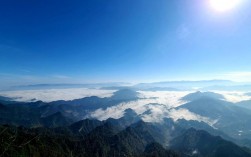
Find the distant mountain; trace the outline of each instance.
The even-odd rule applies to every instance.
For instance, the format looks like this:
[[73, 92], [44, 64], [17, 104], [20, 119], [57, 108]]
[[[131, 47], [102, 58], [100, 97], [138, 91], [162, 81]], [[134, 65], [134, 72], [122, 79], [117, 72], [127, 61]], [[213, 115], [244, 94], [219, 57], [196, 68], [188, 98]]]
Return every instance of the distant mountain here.
[[17, 103], [14, 101], [18, 98], [15, 98], [17, 97], [13, 98], [2, 96], [0, 96], [0, 103], [5, 104]]
[[199, 90], [206, 91], [214, 90], [221, 91], [244, 91], [248, 92], [246, 91], [251, 91], [251, 85], [249, 84], [243, 84], [243, 83], [239, 85], [238, 84], [236, 85], [214, 85], [200, 88]]
[[12, 101], [13, 99], [8, 97], [0, 96], [0, 101]]
[[86, 107], [86, 109], [99, 108], [99, 107], [102, 108], [108, 100], [107, 98], [101, 98], [96, 96], [92, 96], [90, 97], [86, 97], [78, 99], [71, 100], [65, 101], [66, 100], [61, 100], [50, 102], [51, 105], [66, 105], [75, 106], [73, 107], [79, 106]]
[[206, 131], [192, 129], [188, 129], [185, 133], [178, 137], [172, 140], [171, 144], [171, 148], [179, 152], [182, 157], [196, 156], [197, 157], [209, 156], [216, 157], [250, 157], [251, 155], [251, 154], [244, 149], [231, 142], [226, 141], [221, 138], [221, 137], [217, 136], [213, 136], [206, 132]]
[[176, 91], [189, 90], [193, 90], [197, 89], [203, 91], [217, 90], [222, 91], [250, 91], [251, 89], [251, 85], [248, 83], [243, 83], [235, 82], [228, 80], [201, 80], [199, 81], [164, 81], [160, 82], [144, 83], [140, 83], [133, 86], [107, 86], [102, 88], [105, 89], [110, 89], [117, 90], [121, 89], [125, 87], [129, 87], [132, 89], [137, 90], [156, 91]]
[[[33, 102], [15, 102], [1, 107], [6, 109], [4, 110], [0, 110], [0, 124], [22, 125], [28, 127], [37, 127], [41, 126], [52, 127], [65, 126], [70, 124], [70, 123], [78, 121], [84, 119], [91, 112], [97, 109], [110, 107], [119, 104], [119, 103], [131, 101], [139, 99], [138, 96], [139, 93], [129, 89], [121, 89], [123, 90], [116, 91], [111, 97], [101, 98], [95, 96], [82, 98], [69, 101], [65, 101], [61, 100], [49, 103], [45, 103], [41, 101]], [[129, 115], [129, 111], [125, 114]], [[123, 123], [127, 123], [125, 120]], [[10, 110], [6, 110], [7, 108]]]
[[140, 89], [138, 90], [151, 91], [182, 91], [180, 89], [171, 87], [151, 87], [147, 88]]
[[138, 99], [139, 93], [133, 90], [129, 89], [121, 89], [113, 93], [113, 97], [112, 95], [111, 99], [118, 100], [131, 100]]
[[136, 123], [140, 121], [141, 121], [141, 119], [134, 110], [133, 110], [129, 108], [130, 109], [127, 109], [123, 112], [125, 112], [123, 116], [121, 118], [117, 119], [110, 118], [106, 120], [108, 122], [113, 124], [114, 125], [121, 127], [121, 129], [123, 129], [131, 125], [132, 124]]
[[109, 90], [119, 90], [127, 88], [138, 91], [140, 90], [143, 91], [181, 91], [181, 90], [176, 88], [170, 87], [143, 87], [139, 86], [139, 88], [136, 84], [136, 86], [115, 86], [107, 87], [103, 87], [100, 89]]
[[243, 108], [239, 107], [232, 103], [221, 100], [216, 99], [207, 97], [202, 97], [204, 98], [197, 99], [195, 100], [180, 106], [177, 108], [183, 108], [187, 109], [192, 112], [215, 121], [214, 127], [218, 128], [219, 129], [228, 135], [232, 137], [237, 139], [248, 138], [250, 139], [251, 135], [251, 114], [250, 110], [247, 110]]
[[8, 89], [10, 90], [19, 90], [36, 89], [51, 89], [74, 88], [98, 88], [114, 86], [120, 86], [127, 85], [130, 83], [122, 82], [111, 82], [109, 83], [94, 83], [78, 84], [69, 84], [65, 83], [51, 84], [33, 84], [29, 85], [13, 86]]
[[123, 86], [108, 86], [99, 88], [99, 89], [108, 90], [119, 90], [126, 89], [137, 90], [131, 86], [125, 86], [121, 85]]
[[225, 85], [227, 86], [236, 84], [237, 83], [227, 80], [202, 80], [200, 81], [171, 81], [161, 82], [145, 83], [141, 83], [134, 86], [132, 87], [139, 89], [146, 89], [159, 87], [163, 88], [167, 87], [169, 88], [173, 88], [181, 90], [194, 90], [194, 88], [201, 88], [210, 86], [221, 85]]
[[139, 93], [133, 90], [129, 89], [122, 89], [112, 93], [114, 94], [110, 97], [100, 98], [96, 96], [86, 97], [84, 98], [67, 101], [61, 100], [52, 102], [49, 104], [53, 104], [62, 105], [60, 104], [67, 105], [79, 105], [84, 106], [88, 109], [93, 108], [97, 109], [98, 108], [105, 108], [113, 105], [117, 103], [125, 101], [129, 101], [138, 99], [138, 97]]
[[181, 99], [181, 100], [186, 101], [192, 101], [203, 98], [209, 98], [223, 100], [225, 99], [223, 95], [211, 92], [202, 92], [198, 91], [194, 93], [191, 93], [187, 95], [182, 98]]
[[101, 98], [94, 96], [78, 99], [67, 101], [62, 100], [56, 101], [49, 103], [50, 104], [43, 108], [45, 109], [44, 116], [46, 116], [52, 114], [59, 111], [65, 115], [72, 118], [73, 119], [80, 120], [84, 118], [86, 118], [87, 114], [97, 109], [105, 109], [109, 107], [117, 105], [123, 102], [127, 102], [132, 101], [139, 99], [138, 94], [139, 96], [139, 93], [130, 89], [121, 89], [121, 90], [114, 92], [114, 94], [110, 97]]

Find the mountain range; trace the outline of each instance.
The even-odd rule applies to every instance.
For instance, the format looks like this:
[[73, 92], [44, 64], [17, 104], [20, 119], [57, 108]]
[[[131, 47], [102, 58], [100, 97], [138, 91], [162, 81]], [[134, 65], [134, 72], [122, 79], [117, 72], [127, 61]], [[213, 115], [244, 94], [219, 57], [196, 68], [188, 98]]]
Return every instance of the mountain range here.
[[125, 82], [116, 82], [104, 83], [70, 84], [34, 84], [26, 85], [14, 86], [4, 89], [7, 90], [33, 90], [40, 89], [38, 90], [45, 89], [57, 89], [78, 88], [103, 89], [108, 90], [118, 90], [126, 88], [130, 88], [135, 90], [154, 91], [176, 91], [193, 90], [195, 89], [203, 91], [210, 91], [214, 90], [223, 91], [249, 91], [251, 90], [251, 86], [249, 82], [245, 82], [241, 83], [228, 80], [210, 80], [188, 81], [184, 81], [180, 80], [182, 81], [164, 81], [160, 82], [142, 83], [133, 84]]
[[[95, 96], [88, 97], [67, 101], [60, 100], [52, 102], [16, 102], [5, 97], [1, 97], [0, 110], [0, 140], [3, 141], [0, 145], [0, 156], [98, 156], [102, 157], [119, 156], [152, 156], [161, 157], [167, 156], [174, 157], [178, 156], [185, 157], [192, 156], [201, 157], [205, 156], [220, 157], [246, 157], [251, 156], [251, 111], [238, 103], [227, 102], [222, 95], [211, 92], [199, 92], [191, 93], [181, 98], [185, 103], [177, 107], [171, 108], [169, 110], [187, 110], [195, 115], [212, 121], [212, 123], [207, 123], [207, 121], [191, 120], [180, 118], [175, 120], [171, 117], [165, 116], [161, 122], [147, 122], [143, 120], [143, 116], [147, 114], [151, 116], [151, 110], [142, 114], [130, 108], [125, 108], [122, 115], [118, 119], [110, 118], [102, 121], [88, 116], [97, 110], [104, 110], [112, 108], [122, 103], [128, 103], [135, 101], [144, 100], [144, 98], [140, 98], [138, 92], [128, 89], [122, 89], [113, 93], [111, 97], [100, 98]], [[161, 104], [150, 104], [157, 107]]]

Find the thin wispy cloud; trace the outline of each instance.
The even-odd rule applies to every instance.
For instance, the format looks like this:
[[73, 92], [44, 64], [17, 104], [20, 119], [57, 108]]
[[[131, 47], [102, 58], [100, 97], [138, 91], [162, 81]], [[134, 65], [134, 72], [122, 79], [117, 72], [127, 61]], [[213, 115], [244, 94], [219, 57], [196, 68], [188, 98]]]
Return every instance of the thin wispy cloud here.
[[237, 71], [235, 72], [230, 72], [222, 74], [222, 77], [227, 78], [231, 80], [233, 80], [239, 82], [250, 82], [251, 80], [251, 71]]

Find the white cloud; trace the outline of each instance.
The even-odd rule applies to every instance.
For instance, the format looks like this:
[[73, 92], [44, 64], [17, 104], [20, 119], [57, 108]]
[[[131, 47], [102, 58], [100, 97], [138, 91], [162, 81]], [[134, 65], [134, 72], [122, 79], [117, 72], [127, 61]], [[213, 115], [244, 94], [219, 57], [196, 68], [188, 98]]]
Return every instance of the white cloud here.
[[[174, 108], [181, 105], [187, 102], [179, 100], [184, 96], [192, 92], [168, 91], [158, 91], [154, 92], [148, 91], [139, 91], [141, 99], [135, 100], [137, 101], [124, 102], [106, 109], [98, 109], [87, 116], [91, 117], [96, 118], [100, 120], [105, 120], [109, 118], [113, 118], [118, 119], [124, 115], [124, 110], [130, 108], [134, 110], [144, 121], [149, 122], [162, 122], [163, 118], [171, 118], [175, 121], [182, 119], [191, 120], [202, 121], [212, 126], [218, 120], [213, 120], [193, 113], [186, 109], [176, 109]], [[114, 91], [112, 90], [86, 89], [88, 88], [72, 88], [68, 89], [56, 89], [34, 90], [11, 91], [1, 92], [0, 91], [0, 95], [11, 97], [17, 97], [19, 101], [28, 101], [35, 98], [35, 99], [40, 100], [47, 102], [58, 100], [71, 100], [91, 96], [108, 97], [112, 96]], [[233, 102], [237, 102], [242, 100], [246, 100], [250, 99], [250, 97], [241, 92], [224, 92], [220, 91], [219, 94], [223, 94], [227, 100]]]
[[10, 91], [6, 91], [0, 92], [0, 95], [8, 97], [17, 98], [16, 101], [29, 101], [32, 99], [41, 100], [47, 102], [59, 100], [71, 100], [86, 97], [91, 96], [106, 97], [110, 97], [113, 93], [115, 91], [111, 90], [101, 90], [97, 89], [77, 88], [69, 88], [67, 89], [54, 89], [34, 90], [30, 90]]
[[141, 114], [147, 110], [146, 104], [153, 103], [155, 102], [155, 99], [139, 99], [139, 100], [127, 102], [127, 103], [124, 102], [119, 104], [115, 106], [110, 107], [104, 110], [105, 109], [99, 109], [95, 111], [90, 114], [90, 117], [92, 117], [96, 118], [100, 120], [105, 120], [109, 118], [113, 118], [117, 119], [121, 117], [123, 117], [124, 113], [124, 109], [125, 110], [129, 108], [133, 109], [137, 114]]
[[206, 117], [204, 117], [189, 111], [190, 110], [184, 109], [180, 108], [182, 109], [171, 109], [169, 113], [169, 117], [170, 117], [175, 121], [179, 120], [180, 119], [191, 120], [195, 120], [200, 122], [204, 122], [210, 125], [211, 126], [212, 126], [218, 121], [216, 120], [212, 120]]
[[141, 94], [141, 98], [146, 98], [150, 99], [151, 98], [155, 98], [155, 99], [153, 103], [163, 104], [168, 106], [171, 107], [176, 107], [181, 105], [187, 102], [180, 100], [181, 98], [190, 93], [192, 92], [190, 91], [153, 91], [155, 92], [149, 91], [139, 91]]
[[224, 96], [225, 100], [230, 102], [235, 103], [247, 100], [251, 100], [251, 96], [247, 95], [246, 94], [245, 92], [233, 91], [234, 92], [224, 91], [212, 91], [219, 94], [220, 94]]
[[[141, 96], [143, 99], [132, 101], [126, 103], [122, 103], [112, 107], [110, 107], [106, 109], [99, 109], [91, 113], [89, 116], [101, 120], [105, 120], [109, 118], [113, 118], [117, 119], [123, 116], [124, 114], [124, 110], [128, 109], [129, 108], [133, 109], [144, 121], [149, 122], [162, 122], [164, 118], [172, 118], [175, 122], [179, 119], [193, 120], [202, 121], [212, 126], [214, 123], [214, 121], [202, 116], [193, 113], [186, 109], [174, 109], [173, 107], [179, 106], [182, 102], [179, 99], [188, 93], [186, 92], [167, 92], [160, 91], [162, 92], [141, 92]], [[154, 98], [152, 97], [157, 97], [155, 96], [159, 96], [158, 98]]]

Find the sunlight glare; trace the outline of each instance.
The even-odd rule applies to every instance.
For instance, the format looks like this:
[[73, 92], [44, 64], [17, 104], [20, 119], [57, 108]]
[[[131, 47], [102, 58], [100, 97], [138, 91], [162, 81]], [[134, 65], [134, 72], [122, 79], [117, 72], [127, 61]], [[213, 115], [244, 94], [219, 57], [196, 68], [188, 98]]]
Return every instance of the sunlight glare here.
[[226, 11], [230, 10], [234, 8], [239, 4], [241, 0], [210, 0], [210, 3], [212, 7], [213, 8], [217, 11], [223, 12]]

